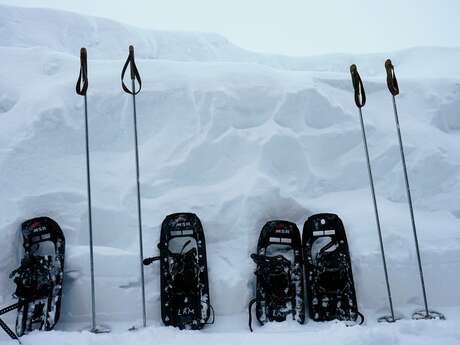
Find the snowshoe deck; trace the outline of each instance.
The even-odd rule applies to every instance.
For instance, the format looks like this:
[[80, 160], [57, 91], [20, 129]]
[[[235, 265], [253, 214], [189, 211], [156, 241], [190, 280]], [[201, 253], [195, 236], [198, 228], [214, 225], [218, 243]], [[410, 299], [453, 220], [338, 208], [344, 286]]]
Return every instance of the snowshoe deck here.
[[208, 322], [212, 308], [210, 303], [207, 264], [206, 247], [203, 227], [198, 217], [192, 213], [176, 213], [167, 216], [162, 224], [159, 245], [160, 257], [143, 260], [147, 264], [155, 260], [160, 260], [161, 282], [161, 309], [162, 319], [165, 325], [169, 325], [183, 329], [202, 329]]
[[48, 331], [54, 328], [60, 317], [65, 250], [65, 240], [62, 230], [55, 221], [47, 217], [39, 217], [27, 221], [22, 224], [22, 231], [24, 254], [20, 267], [10, 274], [17, 286], [15, 294], [18, 299], [18, 311], [16, 323], [16, 332], [19, 337], [35, 329]]
[[358, 318], [361, 318], [360, 323], [364, 321], [363, 315], [359, 313], [358, 309], [348, 245], [344, 227], [339, 217], [334, 214], [324, 213], [314, 215], [308, 218], [304, 225], [302, 242], [305, 266], [307, 293], [310, 317], [315, 321], [345, 320], [357, 322]]
[[259, 237], [256, 254], [252, 254], [251, 257], [257, 265], [255, 273], [257, 278], [256, 287], [256, 297], [249, 303], [249, 326], [252, 332], [252, 315], [251, 308], [254, 303], [256, 304], [256, 317], [260, 324], [273, 321], [283, 321], [290, 317], [302, 324], [305, 320], [304, 283], [300, 232], [295, 223], [279, 220], [274, 220], [266, 223], [262, 229]]

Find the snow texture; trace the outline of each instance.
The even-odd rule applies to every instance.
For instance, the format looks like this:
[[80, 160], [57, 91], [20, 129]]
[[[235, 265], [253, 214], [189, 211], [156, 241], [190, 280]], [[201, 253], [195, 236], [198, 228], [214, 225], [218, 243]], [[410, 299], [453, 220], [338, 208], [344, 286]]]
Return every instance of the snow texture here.
[[[0, 206], [0, 304], [9, 304], [14, 287], [7, 274], [18, 266], [19, 228], [23, 220], [44, 214], [58, 221], [66, 235], [67, 249], [62, 318], [58, 331], [24, 337], [25, 344], [149, 344], [154, 340], [163, 344], [249, 343], [255, 341], [266, 344], [284, 342], [307, 343], [418, 344], [460, 344], [458, 284], [460, 237], [460, 67], [460, 49], [416, 48], [392, 53], [350, 56], [342, 54], [299, 58], [259, 54], [243, 50], [217, 34], [146, 31], [108, 20], [58, 11], [0, 6], [0, 179], [3, 185]], [[88, 236], [83, 101], [73, 90], [79, 67], [79, 47], [87, 46], [89, 57], [89, 113], [98, 322], [116, 325], [138, 323], [141, 316], [132, 113], [132, 99], [120, 88], [120, 73], [129, 45], [133, 43], [144, 86], [137, 98], [145, 255], [156, 255], [161, 223], [167, 214], [184, 211], [195, 212], [203, 222], [207, 243], [211, 301], [216, 312], [216, 324], [198, 334], [162, 328], [160, 320], [159, 267], [146, 267], [148, 323], [153, 327], [134, 333], [115, 332], [111, 335], [61, 332], [90, 324]], [[318, 212], [336, 212], [344, 221], [349, 241], [359, 306], [369, 321], [367, 326], [347, 328], [340, 324], [270, 325], [258, 328], [256, 336], [247, 335], [247, 305], [254, 292], [254, 265], [248, 256], [254, 251], [260, 230], [267, 220], [282, 219], [294, 222], [301, 228], [307, 217]], [[451, 319], [445, 322], [403, 321], [393, 325], [377, 325], [374, 318], [389, 312], [359, 124], [348, 68], [351, 63], [357, 64], [365, 83], [369, 101], [363, 110], [367, 130], [394, 302], [406, 316], [423, 306], [391, 100], [386, 88], [384, 62], [387, 57], [393, 58], [402, 93], [397, 98], [430, 305]], [[5, 319], [13, 325], [13, 314]]]

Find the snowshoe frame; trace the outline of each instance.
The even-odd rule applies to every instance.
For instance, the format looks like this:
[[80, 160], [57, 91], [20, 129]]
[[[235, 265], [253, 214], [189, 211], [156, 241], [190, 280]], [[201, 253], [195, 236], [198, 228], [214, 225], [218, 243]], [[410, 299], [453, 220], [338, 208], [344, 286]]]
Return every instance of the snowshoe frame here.
[[[37, 329], [34, 325], [38, 324], [38, 329], [46, 331], [53, 329], [60, 318], [61, 306], [65, 251], [65, 240], [63, 232], [57, 223], [49, 217], [39, 217], [25, 221], [22, 225], [22, 233], [24, 253], [24, 257], [38, 258], [42, 264], [47, 264], [51, 268], [50, 295], [47, 297], [35, 299], [32, 295], [31, 298], [19, 297], [16, 324], [16, 334], [20, 336], [33, 330]], [[54, 255], [38, 256], [33, 254], [46, 242], [51, 242], [54, 247]]]
[[[256, 297], [249, 303], [249, 327], [252, 332], [252, 305], [256, 303], [256, 317], [260, 325], [264, 324], [271, 321], [284, 321], [291, 315], [293, 319], [297, 321], [302, 325], [305, 321], [305, 304], [304, 295], [303, 264], [300, 233], [296, 224], [287, 221], [279, 220], [274, 220], [266, 223], [260, 233], [257, 248], [257, 253], [251, 256], [257, 264], [257, 268], [255, 273], [257, 277], [256, 286]], [[270, 265], [278, 271], [284, 269], [289, 276], [288, 281], [289, 286], [286, 300], [282, 311], [267, 305], [268, 292], [264, 286], [263, 277], [259, 276], [261, 259], [272, 261]], [[291, 261], [282, 255], [272, 256], [268, 256], [267, 250], [270, 245], [282, 245], [292, 250], [292, 256]], [[289, 265], [285, 262], [289, 260]]]
[[[358, 318], [360, 318], [359, 324], [363, 323], [364, 318], [358, 309], [349, 250], [345, 230], [342, 222], [337, 215], [329, 213], [321, 213], [309, 217], [304, 224], [302, 245], [304, 257], [307, 293], [310, 318], [316, 321], [323, 321], [338, 320], [358, 322]], [[330, 241], [319, 249], [318, 254], [313, 252], [315, 243], [318, 239]]]
[[[177, 327], [181, 329], [202, 329], [208, 322], [212, 309], [210, 302], [208, 276], [206, 246], [204, 232], [200, 219], [194, 213], [176, 213], [167, 216], [161, 226], [160, 242], [158, 246], [160, 253], [160, 257], [151, 259], [160, 261], [161, 287], [161, 316], [165, 325]], [[196, 273], [194, 285], [188, 290], [190, 294], [186, 295], [173, 290], [177, 286], [172, 267], [179, 265], [182, 270], [188, 270]], [[172, 253], [169, 247], [171, 240], [183, 237], [184, 239], [191, 238], [185, 244], [180, 253]], [[183, 253], [193, 238], [193, 248]], [[189, 278], [184, 284], [191, 283]]]

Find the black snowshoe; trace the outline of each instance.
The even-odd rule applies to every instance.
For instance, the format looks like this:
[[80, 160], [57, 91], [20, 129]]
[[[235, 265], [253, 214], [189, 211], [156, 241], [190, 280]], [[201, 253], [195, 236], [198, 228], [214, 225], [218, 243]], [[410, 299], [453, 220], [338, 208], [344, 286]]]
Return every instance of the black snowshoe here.
[[[48, 217], [39, 217], [27, 221], [22, 224], [22, 232], [24, 252], [20, 267], [13, 271], [10, 275], [17, 287], [14, 296], [18, 298], [18, 302], [12, 306], [2, 309], [6, 312], [17, 308], [16, 333], [19, 337], [35, 329], [48, 331], [54, 328], [60, 317], [63, 277], [65, 249], [65, 241], [63, 233], [58, 224]], [[2, 327], [11, 337], [16, 339], [13, 332]]]
[[287, 221], [276, 220], [267, 222], [261, 231], [257, 247], [257, 253], [250, 256], [257, 265], [255, 273], [257, 278], [256, 287], [256, 297], [249, 304], [249, 327], [252, 332], [252, 306], [256, 303], [256, 317], [261, 325], [267, 322], [275, 321], [279, 322], [284, 321], [289, 317], [303, 324], [305, 320], [305, 310], [302, 253], [301, 246], [300, 232], [295, 224]]
[[207, 324], [214, 323], [214, 314], [212, 322], [208, 322], [212, 309], [210, 302], [205, 239], [202, 225], [198, 217], [192, 213], [175, 213], [167, 216], [162, 225], [159, 245], [160, 257], [145, 258], [144, 264], [148, 265], [156, 260], [160, 260], [161, 282], [161, 299], [162, 319], [165, 325], [177, 327], [181, 329], [201, 329]]
[[310, 318], [316, 321], [326, 321], [335, 320], [350, 321], [361, 324], [364, 322], [364, 317], [358, 310], [349, 251], [344, 226], [339, 217], [334, 214], [324, 213], [310, 216], [304, 224], [303, 233], [303, 249], [305, 265], [307, 292]]

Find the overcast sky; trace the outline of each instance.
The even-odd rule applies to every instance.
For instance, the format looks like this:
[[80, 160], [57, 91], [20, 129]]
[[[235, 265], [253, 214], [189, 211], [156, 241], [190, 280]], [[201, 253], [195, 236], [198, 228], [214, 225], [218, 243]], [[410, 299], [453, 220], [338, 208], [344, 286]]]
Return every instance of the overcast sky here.
[[314, 1], [306, 0], [123, 0], [0, 0], [4, 4], [62, 9], [109, 18], [142, 27], [163, 30], [200, 31], [220, 33], [239, 46], [256, 51], [294, 55], [305, 55], [342, 52], [349, 53], [362, 53], [388, 51], [417, 46], [460, 46], [460, 0], [318, 0]]

